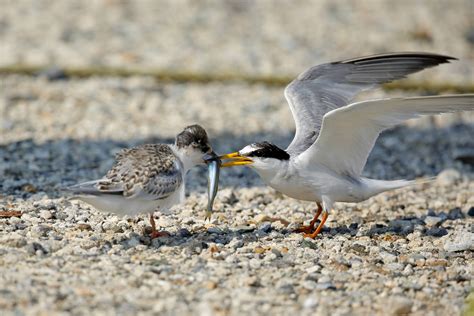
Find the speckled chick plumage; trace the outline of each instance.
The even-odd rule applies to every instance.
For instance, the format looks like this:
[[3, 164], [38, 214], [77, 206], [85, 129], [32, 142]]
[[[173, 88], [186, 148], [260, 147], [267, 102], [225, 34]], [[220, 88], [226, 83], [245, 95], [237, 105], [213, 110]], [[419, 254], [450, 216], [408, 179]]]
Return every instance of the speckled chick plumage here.
[[136, 215], [142, 213], [151, 213], [155, 211], [169, 208], [182, 202], [185, 196], [184, 179], [186, 172], [191, 168], [204, 162], [203, 155], [212, 150], [208, 140], [206, 131], [200, 125], [192, 125], [187, 127], [176, 136], [175, 144], [148, 144], [122, 150], [116, 155], [114, 164], [104, 177], [100, 179], [82, 183], [72, 186], [66, 189], [74, 194], [74, 198], [81, 200], [93, 206], [97, 209], [122, 215]]
[[182, 164], [169, 145], [161, 144], [147, 144], [128, 149], [124, 149], [116, 155], [116, 162], [108, 172], [103, 180], [98, 183], [98, 190], [105, 192], [112, 191], [119, 189], [123, 191], [123, 197], [129, 197], [136, 195], [140, 189], [146, 194], [157, 199], [162, 199], [167, 197], [182, 184], [183, 180], [182, 168]]

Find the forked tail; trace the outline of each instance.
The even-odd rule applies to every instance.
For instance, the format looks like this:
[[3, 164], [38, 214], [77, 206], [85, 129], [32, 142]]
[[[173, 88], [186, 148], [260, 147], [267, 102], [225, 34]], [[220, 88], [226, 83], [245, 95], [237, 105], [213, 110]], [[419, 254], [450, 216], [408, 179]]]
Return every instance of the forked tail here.
[[384, 180], [380, 180], [365, 178], [361, 179], [366, 186], [367, 194], [367, 198], [378, 194], [383, 192], [397, 189], [413, 185], [428, 183], [435, 180], [434, 176], [429, 178], [426, 178], [414, 180], [394, 180], [388, 181]]

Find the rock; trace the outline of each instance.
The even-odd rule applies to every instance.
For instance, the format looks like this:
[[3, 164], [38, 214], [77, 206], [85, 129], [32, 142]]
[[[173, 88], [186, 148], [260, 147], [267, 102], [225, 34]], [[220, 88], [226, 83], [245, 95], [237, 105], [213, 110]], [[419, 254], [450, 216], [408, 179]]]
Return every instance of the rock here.
[[279, 249], [273, 248], [272, 247], [271, 251], [277, 258], [281, 258], [283, 256], [281, 252], [282, 251], [277, 250]]
[[316, 289], [318, 286], [318, 284], [314, 281], [310, 280], [306, 280], [302, 282], [301, 286], [306, 289], [311, 291]]
[[474, 207], [472, 207], [468, 210], [467, 214], [468, 216], [473, 217], [474, 217]]
[[223, 232], [220, 228], [213, 226], [214, 227], [209, 227], [207, 230], [208, 233], [213, 234], [222, 234]]
[[316, 285], [315, 289], [318, 290], [329, 290], [327, 289], [335, 290], [336, 288], [332, 282], [327, 282], [319, 283], [319, 281]]
[[182, 238], [184, 238], [191, 237], [192, 235], [186, 228], [182, 228], [178, 230], [177, 235]]
[[34, 242], [29, 244], [26, 247], [28, 254], [32, 255], [36, 255], [47, 254], [47, 251], [40, 243]]
[[133, 236], [129, 238], [127, 242], [127, 246], [130, 247], [135, 247], [140, 244], [140, 240], [139, 236]]
[[306, 271], [308, 274], [314, 274], [320, 271], [321, 271], [321, 266], [317, 265], [314, 265], [314, 266], [307, 268]]
[[358, 228], [358, 223], [352, 223], [349, 225], [349, 229], [353, 230], [357, 230]]
[[350, 245], [350, 249], [354, 250], [357, 253], [361, 255], [367, 255], [368, 253], [367, 248], [363, 245], [357, 243]]
[[313, 297], [309, 297], [304, 301], [303, 306], [306, 309], [313, 309], [317, 306], [319, 302], [317, 298]]
[[262, 232], [267, 233], [271, 232], [272, 228], [272, 224], [269, 222], [265, 222], [263, 223], [259, 226], [258, 230]]
[[448, 213], [447, 217], [449, 218], [447, 219], [453, 220], [460, 219], [464, 218], [464, 213], [463, 215], [462, 210], [458, 207], [451, 209]]
[[259, 269], [261, 267], [261, 263], [260, 260], [254, 258], [249, 261], [249, 266], [253, 269]]
[[392, 262], [390, 263], [384, 265], [384, 266], [387, 270], [394, 271], [402, 271], [404, 269], [404, 265], [400, 263]]
[[407, 235], [413, 232], [414, 230], [414, 224], [409, 220], [394, 220], [389, 223], [390, 231], [394, 232], [395, 233], [403, 235]]
[[90, 224], [83, 223], [79, 223], [77, 226], [78, 229], [82, 231], [91, 231], [92, 229], [92, 228]]
[[46, 220], [53, 218], [53, 213], [52, 215], [51, 211], [47, 210], [41, 210], [40, 213], [40, 217]]
[[261, 286], [260, 285], [260, 280], [255, 276], [250, 276], [252, 277], [248, 277], [243, 280], [243, 283], [248, 286], [255, 287]]
[[369, 237], [370, 236], [383, 234], [389, 231], [389, 227], [385, 225], [380, 224], [376, 224], [372, 226], [367, 233]]
[[436, 181], [439, 185], [444, 186], [450, 186], [454, 184], [461, 179], [461, 175], [460, 172], [454, 169], [446, 169], [444, 170], [438, 174]]
[[32, 234], [35, 236], [41, 237], [45, 237], [52, 229], [52, 227], [51, 226], [39, 224], [40, 225], [35, 225], [32, 229]]
[[123, 233], [123, 230], [115, 221], [109, 220], [102, 223], [102, 229], [106, 231], [110, 231], [114, 233]]
[[403, 275], [407, 276], [412, 275], [414, 271], [413, 272], [413, 268], [411, 264], [407, 264], [403, 271], [402, 272]]
[[397, 260], [397, 256], [388, 252], [384, 251], [383, 251], [379, 253], [379, 254], [385, 264], [390, 263], [396, 262]]
[[389, 312], [393, 315], [406, 315], [410, 314], [413, 303], [409, 298], [400, 296], [398, 296], [390, 298], [386, 306], [387, 309], [384, 311]]
[[240, 225], [242, 226], [238, 226], [234, 228], [235, 231], [239, 233], [247, 233], [251, 232], [255, 230], [255, 227], [253, 226]]
[[439, 237], [440, 237], [444, 236], [448, 234], [448, 232], [445, 228], [441, 227], [433, 227], [429, 229], [424, 233], [428, 236]]
[[435, 226], [441, 222], [442, 222], [442, 219], [440, 217], [432, 216], [426, 216], [424, 220], [423, 220], [426, 224], [427, 226], [431, 227]]
[[262, 254], [268, 251], [268, 248], [265, 248], [258, 246], [254, 248], [254, 252], [258, 254]]
[[459, 231], [457, 232], [456, 232], [448, 238], [444, 244], [444, 250], [448, 252], [455, 252], [469, 250], [474, 250], [474, 233], [466, 231]]
[[241, 248], [244, 244], [244, 242], [240, 239], [234, 239], [232, 241], [231, 239], [231, 243], [230, 241], [228, 245], [230, 248], [236, 249]]

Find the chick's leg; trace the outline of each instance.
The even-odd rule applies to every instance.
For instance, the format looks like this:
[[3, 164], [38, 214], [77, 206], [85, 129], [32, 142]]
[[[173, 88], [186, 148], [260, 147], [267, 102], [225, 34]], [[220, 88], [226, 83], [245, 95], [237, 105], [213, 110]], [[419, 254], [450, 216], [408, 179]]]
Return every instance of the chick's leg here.
[[153, 214], [150, 214], [150, 222], [152, 229], [150, 236], [152, 239], [160, 237], [165, 237], [171, 235], [167, 232], [163, 231], [158, 231], [156, 228], [156, 224], [154, 220]]

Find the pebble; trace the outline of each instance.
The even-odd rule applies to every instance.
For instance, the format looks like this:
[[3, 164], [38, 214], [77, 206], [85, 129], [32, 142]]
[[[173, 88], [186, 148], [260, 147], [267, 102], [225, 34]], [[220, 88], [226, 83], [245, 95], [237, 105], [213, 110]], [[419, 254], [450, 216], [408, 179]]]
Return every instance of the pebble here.
[[259, 226], [258, 230], [264, 232], [264, 233], [268, 233], [271, 232], [272, 228], [272, 224], [269, 222], [265, 222]]
[[448, 230], [442, 227], [433, 227], [429, 229], [424, 233], [428, 236], [439, 237], [440, 237], [444, 236], [448, 234]]
[[474, 250], [474, 233], [466, 231], [460, 231], [448, 236], [448, 238], [444, 244], [443, 249], [448, 252], [455, 252], [467, 250]]
[[26, 246], [26, 250], [28, 254], [33, 255], [42, 255], [47, 253], [46, 249], [39, 243], [35, 242], [31, 243], [30, 243]]
[[467, 213], [468, 215], [469, 216], [474, 217], [474, 205], [472, 208], [471, 206]]
[[431, 227], [435, 226], [443, 221], [442, 220], [440, 217], [432, 216], [427, 216], [424, 218], [424, 222], [425, 222], [427, 226]]
[[449, 186], [453, 185], [462, 178], [460, 172], [454, 169], [446, 169], [439, 173], [436, 180], [439, 185], [444, 186]]
[[48, 210], [41, 210], [40, 213], [40, 217], [46, 220], [53, 218], [53, 214]]
[[464, 218], [464, 214], [462, 212], [461, 208], [457, 207], [452, 209], [448, 212], [447, 218], [451, 220], [463, 219]]
[[190, 231], [185, 228], [180, 228], [182, 229], [179, 229], [177, 234], [178, 234], [179, 237], [184, 238], [191, 237], [192, 235]]
[[406, 315], [410, 314], [413, 304], [412, 300], [408, 299], [410, 298], [399, 296], [394, 297], [390, 298], [386, 306], [387, 307], [386, 311], [388, 311], [393, 315]]

